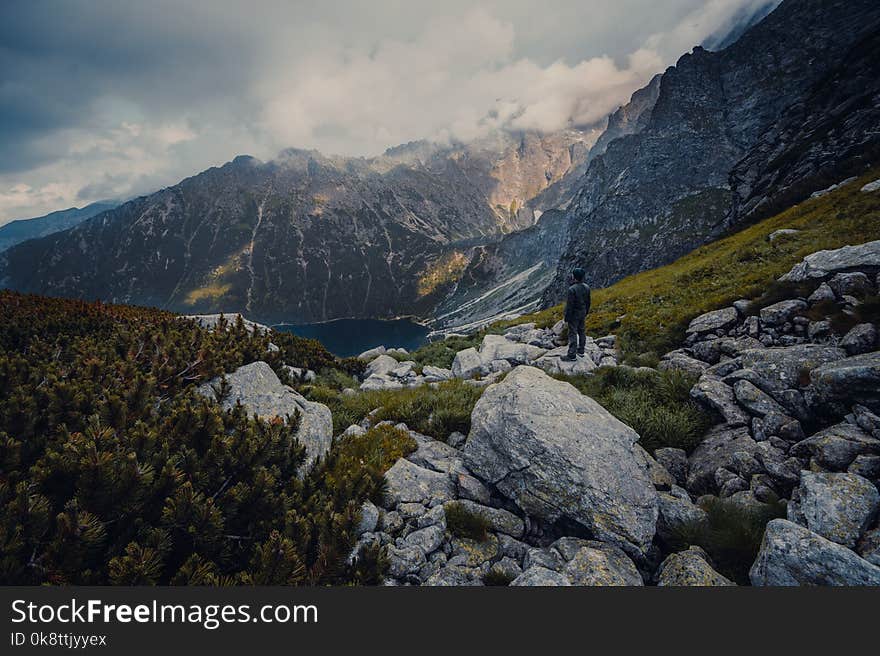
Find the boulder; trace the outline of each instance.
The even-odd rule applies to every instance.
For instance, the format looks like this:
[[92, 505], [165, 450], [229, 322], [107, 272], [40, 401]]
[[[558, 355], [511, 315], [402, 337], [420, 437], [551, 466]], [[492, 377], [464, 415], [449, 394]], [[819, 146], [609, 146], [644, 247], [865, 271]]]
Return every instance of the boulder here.
[[385, 554], [388, 564], [388, 574], [394, 578], [399, 579], [405, 579], [407, 576], [416, 574], [426, 563], [425, 552], [420, 548], [412, 545], [400, 547], [390, 544], [385, 547]]
[[783, 281], [800, 282], [813, 278], [825, 278], [837, 272], [851, 269], [880, 268], [880, 240], [856, 245], [845, 246], [839, 249], [819, 251], [805, 257], [803, 261], [794, 266], [789, 272], [779, 279]]
[[653, 539], [658, 510], [656, 491], [633, 451], [639, 436], [594, 401], [569, 384], [554, 379], [534, 367], [519, 366], [501, 382], [487, 389], [473, 410], [471, 431], [463, 450], [467, 467], [480, 478], [493, 485], [528, 515], [550, 522], [563, 519], [581, 524], [602, 540], [617, 544], [629, 552], [643, 555]]
[[870, 352], [877, 346], [877, 329], [875, 325], [871, 323], [863, 323], [855, 326], [847, 332], [841, 341], [840, 346], [850, 355], [856, 355]]
[[733, 464], [735, 455], [740, 452], [753, 456], [757, 451], [757, 444], [750, 435], [748, 428], [744, 427], [733, 427], [726, 425], [719, 425], [710, 430], [702, 442], [694, 449], [688, 460], [687, 490], [694, 494], [707, 494], [716, 491], [715, 473], [717, 469], [726, 467]]
[[815, 458], [818, 463], [833, 471], [844, 471], [860, 455], [880, 455], [880, 440], [866, 433], [857, 426], [844, 422], [822, 430], [792, 446], [790, 455], [801, 458]]
[[423, 366], [422, 374], [424, 377], [426, 382], [441, 382], [453, 378], [453, 372], [449, 369], [437, 367], [430, 365]]
[[659, 514], [657, 526], [657, 534], [661, 539], [670, 544], [676, 542], [685, 532], [708, 524], [708, 515], [703, 509], [692, 503], [686, 491], [676, 486], [669, 492], [658, 492], [659, 508]]
[[313, 370], [285, 365], [283, 368], [288, 374], [293, 381], [305, 383], [310, 383], [315, 381], [317, 376]]
[[843, 297], [848, 295], [861, 296], [872, 291], [872, 284], [868, 276], [862, 272], [849, 272], [835, 274], [827, 283], [829, 287], [833, 290], [837, 297]]
[[680, 352], [672, 352], [665, 355], [663, 360], [656, 366], [660, 370], [665, 370], [680, 371], [693, 376], [699, 376], [709, 367], [708, 363], [692, 357]]
[[362, 391], [393, 390], [398, 390], [403, 389], [404, 385], [400, 380], [397, 380], [386, 374], [373, 374], [366, 378], [359, 388]]
[[683, 449], [668, 447], [664, 447], [655, 450], [654, 456], [658, 463], [664, 467], [674, 478], [678, 485], [684, 485], [686, 481], [687, 467], [687, 454]]
[[356, 358], [363, 361], [369, 361], [373, 360], [376, 356], [384, 354], [387, 352], [385, 346], [378, 346], [363, 352]]
[[819, 403], [832, 405], [842, 401], [847, 407], [855, 403], [860, 403], [875, 411], [880, 411], [880, 351], [848, 357], [824, 364], [811, 371], [811, 380]]
[[612, 545], [600, 542], [593, 541], [587, 546], [582, 547], [564, 567], [562, 572], [574, 586], [640, 586], [644, 585], [642, 578], [634, 564], [621, 549]]
[[840, 586], [880, 585], [880, 568], [863, 559], [854, 552], [786, 519], [774, 519], [767, 524], [758, 555], [750, 571], [750, 579], [753, 586], [835, 585]]
[[510, 583], [510, 586], [554, 587], [561, 586], [571, 586], [571, 583], [567, 577], [558, 572], [538, 566], [535, 566], [528, 569]]
[[803, 344], [787, 347], [756, 349], [744, 351], [740, 356], [742, 368], [753, 370], [776, 389], [795, 389], [808, 382], [802, 379], [815, 368], [846, 358], [846, 353], [841, 349], [827, 346], [811, 344]]
[[860, 476], [848, 473], [816, 473], [803, 470], [801, 477], [799, 495], [800, 512], [810, 530], [826, 538], [849, 548], [853, 548], [861, 536], [871, 525], [880, 507], [880, 494], [871, 482]]
[[381, 354], [370, 361], [365, 370], [365, 378], [374, 375], [384, 375], [389, 374], [399, 367], [400, 363], [392, 357], [384, 354]]
[[567, 355], [568, 348], [564, 346], [548, 351], [534, 362], [534, 366], [538, 367], [551, 374], [582, 375], [588, 374], [595, 370], [597, 366], [591, 357], [578, 357], [575, 361], [571, 362], [561, 360], [562, 357]]
[[823, 282], [819, 286], [807, 299], [808, 303], [811, 305], [822, 302], [836, 302], [836, 296], [832, 288], [827, 283]]
[[486, 334], [483, 339], [479, 352], [483, 362], [490, 362], [494, 360], [505, 360], [515, 365], [531, 363], [545, 353], [546, 349], [531, 345], [512, 341], [500, 335]]
[[425, 585], [430, 586], [447, 586], [451, 587], [468, 586], [475, 586], [482, 585], [472, 577], [472, 570], [465, 567], [454, 565], [448, 565], [441, 568], [426, 580]]
[[785, 415], [785, 411], [774, 399], [747, 380], [739, 380], [733, 386], [734, 394], [739, 404], [752, 414], [759, 417], [763, 417], [771, 413], [775, 413], [781, 415]]
[[692, 547], [688, 550], [671, 554], [663, 561], [658, 571], [658, 580], [657, 585], [661, 587], [690, 587], [733, 586], [737, 585], [713, 569], [700, 549]]
[[869, 193], [873, 192], [880, 191], [880, 179], [871, 182], [866, 184], [859, 190], [863, 193]]
[[355, 532], [359, 536], [369, 532], [375, 531], [379, 520], [380, 513], [378, 508], [368, 500], [362, 504], [360, 511], [360, 518]]
[[747, 425], [750, 420], [749, 414], [736, 403], [733, 388], [729, 386], [716, 377], [705, 375], [699, 380], [690, 391], [691, 397], [702, 404], [718, 412], [729, 427]]
[[503, 533], [515, 538], [521, 538], [524, 533], [524, 523], [519, 517], [508, 511], [502, 509], [489, 507], [472, 501], [462, 499], [456, 502], [470, 512], [481, 517], [486, 520], [493, 531]]
[[484, 373], [484, 363], [482, 358], [479, 353], [475, 348], [472, 347], [458, 352], [454, 359], [451, 370], [454, 377], [462, 379], [468, 379]]
[[794, 316], [806, 310], [808, 306], [806, 302], [798, 299], [787, 299], [760, 309], [760, 318], [762, 325], [773, 327], [781, 326], [788, 321]]
[[394, 507], [402, 503], [418, 503], [438, 501], [442, 503], [451, 500], [454, 495], [454, 486], [448, 474], [432, 471], [419, 466], [405, 459], [401, 458], [386, 472], [385, 477], [387, 484], [386, 495], [387, 507]]
[[417, 546], [426, 556], [439, 549], [444, 540], [444, 528], [439, 525], [430, 525], [410, 533], [402, 540], [405, 546]]
[[687, 329], [686, 333], [700, 333], [713, 332], [720, 329], [725, 329], [735, 324], [738, 318], [737, 310], [733, 307], [725, 308], [708, 312], [693, 319], [690, 323]]
[[[249, 414], [255, 414], [263, 420], [269, 421], [300, 413], [300, 423], [296, 436], [297, 440], [305, 447], [306, 455], [303, 472], [311, 468], [315, 461], [329, 450], [333, 436], [332, 412], [323, 404], [309, 401], [289, 387], [282, 384], [275, 373], [267, 363], [258, 361], [239, 368], [234, 372], [225, 376], [228, 386], [228, 393], [219, 401], [224, 409], [231, 409], [239, 402], [244, 406]], [[195, 392], [209, 398], [216, 398], [215, 388], [219, 388], [221, 379], [217, 378], [198, 387]]]

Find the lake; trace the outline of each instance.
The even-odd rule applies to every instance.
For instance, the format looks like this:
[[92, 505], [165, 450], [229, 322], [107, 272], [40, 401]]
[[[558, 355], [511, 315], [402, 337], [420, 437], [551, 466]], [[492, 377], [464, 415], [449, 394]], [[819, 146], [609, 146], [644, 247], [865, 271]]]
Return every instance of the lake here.
[[299, 336], [316, 339], [322, 342], [327, 349], [339, 357], [355, 356], [378, 345], [383, 345], [389, 348], [395, 347], [413, 350], [426, 343], [429, 328], [407, 319], [387, 320], [365, 319], [342, 319], [321, 323], [298, 325], [281, 324], [273, 326], [275, 330], [292, 333]]

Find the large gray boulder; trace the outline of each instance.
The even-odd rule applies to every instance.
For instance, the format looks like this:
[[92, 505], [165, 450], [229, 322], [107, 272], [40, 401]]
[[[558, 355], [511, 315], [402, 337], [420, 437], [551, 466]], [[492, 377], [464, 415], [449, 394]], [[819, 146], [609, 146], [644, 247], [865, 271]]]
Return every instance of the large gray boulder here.
[[764, 326], [773, 327], [781, 326], [797, 314], [801, 313], [807, 309], [807, 303], [799, 299], [787, 299], [765, 307], [760, 310], [760, 318], [761, 322]]
[[562, 572], [574, 586], [644, 586], [643, 580], [632, 560], [619, 548], [612, 545], [596, 541], [592, 541], [580, 548], [573, 557], [564, 567]]
[[560, 359], [567, 355], [568, 347], [564, 346], [549, 351], [533, 362], [535, 366], [551, 374], [584, 375], [593, 372], [597, 367], [592, 358], [588, 356], [583, 357], [579, 357], [574, 361], [564, 361]]
[[783, 281], [800, 282], [810, 279], [824, 278], [836, 272], [854, 269], [875, 268], [880, 267], [880, 240], [852, 246], [845, 246], [839, 249], [819, 251], [805, 257], [803, 261], [794, 266], [789, 272], [779, 279]]
[[815, 390], [818, 402], [833, 404], [841, 401], [847, 406], [857, 403], [861, 403], [876, 411], [880, 409], [880, 351], [850, 357], [825, 364], [814, 369], [811, 374], [812, 385]]
[[512, 341], [500, 335], [486, 334], [483, 339], [479, 352], [483, 362], [491, 362], [495, 360], [505, 360], [513, 364], [528, 364], [540, 357], [547, 352], [544, 348]]
[[719, 329], [725, 329], [735, 324], [738, 318], [738, 311], [733, 307], [729, 307], [708, 312], [693, 319], [690, 323], [687, 329], [687, 333], [696, 333], [713, 332]]
[[[300, 424], [296, 438], [305, 447], [306, 455], [303, 471], [308, 470], [318, 458], [326, 454], [332, 444], [333, 430], [332, 412], [323, 404], [309, 401], [289, 387], [282, 384], [278, 377], [267, 363], [258, 361], [239, 368], [234, 372], [225, 376], [228, 386], [228, 394], [219, 400], [223, 409], [230, 409], [240, 402], [250, 414], [255, 414], [262, 419], [268, 421], [300, 413]], [[196, 392], [205, 397], [215, 399], [221, 380], [217, 378], [198, 387]]]
[[688, 460], [687, 490], [697, 495], [717, 492], [715, 470], [732, 466], [742, 457], [754, 456], [758, 450], [757, 442], [751, 438], [748, 428], [722, 425], [713, 428], [691, 454]]
[[403, 503], [443, 503], [452, 499], [454, 495], [454, 486], [452, 480], [448, 474], [434, 471], [419, 466], [401, 457], [386, 473], [385, 478], [387, 483], [386, 494], [387, 507], [391, 508]]
[[692, 398], [707, 407], [716, 411], [724, 420], [728, 426], [746, 426], [750, 421], [750, 416], [736, 401], [733, 388], [714, 376], [704, 374], [689, 392]]
[[787, 347], [745, 350], [740, 356], [743, 369], [751, 369], [776, 390], [797, 389], [801, 383], [809, 382], [802, 379], [816, 368], [847, 357], [845, 351], [838, 348], [812, 344], [804, 344]]
[[759, 553], [750, 571], [750, 579], [753, 586], [833, 585], [838, 586], [880, 585], [880, 568], [861, 558], [854, 552], [799, 525], [784, 519], [774, 519], [767, 524]]
[[564, 519], [581, 524], [602, 540], [618, 544], [628, 552], [643, 555], [654, 536], [658, 512], [656, 492], [646, 472], [634, 454], [634, 448], [639, 436], [594, 401], [570, 385], [552, 378], [539, 369], [520, 365], [500, 383], [488, 387], [472, 412], [472, 428], [464, 449], [465, 464], [474, 474], [493, 485], [528, 515], [550, 522]]
[[844, 422], [825, 429], [793, 445], [789, 455], [801, 458], [815, 458], [820, 465], [833, 471], [843, 471], [860, 455], [880, 455], [880, 441], [865, 432], [857, 426]]
[[872, 523], [880, 506], [880, 494], [872, 483], [863, 477], [849, 473], [817, 473], [804, 470], [801, 474], [799, 493], [799, 508], [808, 528], [826, 538], [849, 548], [854, 548], [859, 539]]
[[663, 562], [658, 571], [658, 580], [657, 585], [661, 587], [694, 587], [736, 586], [737, 585], [713, 569], [700, 549], [693, 547], [685, 551], [670, 554]]
[[571, 583], [567, 577], [560, 573], [540, 566], [534, 566], [527, 569], [519, 576], [510, 583], [510, 586], [550, 587], [571, 586]]
[[471, 347], [457, 352], [451, 368], [452, 373], [455, 378], [468, 379], [482, 374], [486, 372], [485, 364], [480, 354], [476, 349]]

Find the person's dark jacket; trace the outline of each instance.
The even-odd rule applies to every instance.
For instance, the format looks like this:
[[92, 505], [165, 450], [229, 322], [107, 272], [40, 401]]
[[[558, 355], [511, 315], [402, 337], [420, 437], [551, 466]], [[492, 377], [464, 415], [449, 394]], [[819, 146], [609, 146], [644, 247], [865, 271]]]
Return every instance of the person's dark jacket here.
[[589, 311], [591, 302], [591, 294], [590, 289], [584, 282], [576, 282], [569, 287], [567, 296], [564, 319], [568, 324], [586, 317]]

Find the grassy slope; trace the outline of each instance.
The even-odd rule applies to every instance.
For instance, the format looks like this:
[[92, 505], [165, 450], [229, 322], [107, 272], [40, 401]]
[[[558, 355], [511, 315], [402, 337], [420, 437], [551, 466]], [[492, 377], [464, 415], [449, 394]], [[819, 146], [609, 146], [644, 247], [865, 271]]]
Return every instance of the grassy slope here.
[[[598, 336], [613, 332], [619, 334], [625, 354], [630, 357], [646, 352], [661, 354], [678, 346], [691, 319], [707, 311], [728, 305], [739, 298], [753, 298], [805, 256], [815, 251], [880, 239], [880, 193], [861, 193], [860, 187], [880, 177], [880, 169], [875, 168], [856, 181], [822, 197], [806, 201], [779, 214], [713, 243], [700, 247], [669, 265], [627, 277], [607, 288], [594, 290], [592, 310], [587, 322], [588, 333]], [[562, 317], [562, 305], [492, 326], [495, 330], [517, 323], [533, 321], [542, 326], [550, 326]], [[778, 238], [771, 243], [768, 238], [771, 233], [782, 228], [800, 230], [798, 234]]]

